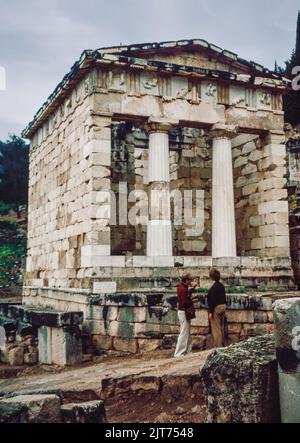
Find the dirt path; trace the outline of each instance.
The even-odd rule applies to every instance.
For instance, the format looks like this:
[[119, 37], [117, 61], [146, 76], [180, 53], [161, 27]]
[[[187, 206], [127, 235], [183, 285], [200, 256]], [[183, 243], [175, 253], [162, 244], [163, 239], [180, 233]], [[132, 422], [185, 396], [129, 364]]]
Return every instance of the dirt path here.
[[[130, 357], [118, 357], [105, 359], [101, 362], [70, 369], [61, 370], [57, 373], [55, 368], [38, 368], [44, 373], [23, 375], [19, 377], [0, 380], [0, 393], [8, 393], [23, 389], [61, 389], [67, 402], [82, 396], [83, 401], [93, 393], [104, 399], [109, 422], [202, 422], [205, 410], [201, 380], [199, 374], [199, 370], [203, 365], [211, 351], [198, 352], [182, 358], [176, 359], [172, 356], [173, 352], [167, 351], [156, 354]], [[53, 374], [49, 370], [55, 371]]]

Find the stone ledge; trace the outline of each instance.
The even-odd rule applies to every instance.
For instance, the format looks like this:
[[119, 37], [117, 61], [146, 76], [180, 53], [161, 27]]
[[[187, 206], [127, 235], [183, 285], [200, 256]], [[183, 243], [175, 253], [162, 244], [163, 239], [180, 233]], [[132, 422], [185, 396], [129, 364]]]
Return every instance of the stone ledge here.
[[[15, 324], [21, 323], [29, 325], [36, 327], [45, 326], [59, 328], [71, 326], [80, 326], [83, 322], [83, 313], [78, 311], [79, 312], [61, 312], [48, 310], [44, 308], [33, 307], [21, 305], [10, 305], [4, 307], [5, 315], [9, 321], [10, 318], [17, 323]], [[2, 311], [2, 307], [0, 303], [0, 314]]]
[[121, 268], [170, 268], [175, 262], [175, 267], [179, 267], [183, 265], [186, 267], [201, 267], [205, 268], [213, 266], [220, 267], [232, 267], [236, 268], [241, 267], [272, 267], [276, 266], [287, 267], [291, 267], [291, 261], [290, 257], [269, 257], [243, 256], [231, 258], [214, 258], [210, 256], [181, 256], [159, 257], [138, 256], [134, 256], [127, 258], [124, 256], [106, 256], [101, 264], [101, 267], [108, 268], [112, 267]]
[[[151, 290], [148, 289], [120, 291], [113, 294], [104, 294], [98, 295], [90, 293], [86, 295], [85, 304], [91, 306], [120, 306], [137, 307], [161, 305], [167, 307], [176, 307], [177, 300], [176, 295], [176, 287], [171, 288], [158, 288]], [[275, 292], [269, 291], [267, 292], [245, 291], [245, 293], [227, 294], [228, 308], [235, 310], [261, 310], [265, 311], [272, 310], [272, 303], [277, 300], [300, 296], [300, 291], [284, 292]], [[199, 303], [195, 306], [199, 308], [207, 308], [206, 293], [198, 293]], [[0, 317], [9, 317], [7, 313], [9, 304], [0, 304]], [[26, 303], [26, 297], [24, 298], [25, 304], [21, 307], [27, 310], [38, 310], [35, 307], [31, 308]], [[70, 314], [77, 314], [73, 312], [68, 313], [58, 312], [58, 314], [63, 314], [67, 316]], [[51, 313], [55, 315], [55, 311], [45, 310], [47, 314]], [[46, 287], [39, 290], [47, 292], [49, 288]], [[70, 301], [72, 293], [65, 299]], [[72, 302], [76, 303], [80, 306], [80, 302], [72, 300]], [[64, 289], [64, 293], [67, 293], [68, 289]], [[54, 292], [57, 289], [53, 288]], [[42, 312], [45, 309], [41, 308]]]

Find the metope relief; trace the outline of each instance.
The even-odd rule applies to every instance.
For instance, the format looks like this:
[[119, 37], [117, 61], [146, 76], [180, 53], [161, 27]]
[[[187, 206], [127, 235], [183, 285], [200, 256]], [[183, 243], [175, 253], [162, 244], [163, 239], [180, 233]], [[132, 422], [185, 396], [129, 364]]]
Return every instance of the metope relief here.
[[141, 79], [140, 88], [141, 94], [146, 95], [159, 95], [158, 81], [158, 77], [155, 75], [146, 73], [142, 73], [144, 74], [141, 74]]
[[107, 80], [107, 86], [109, 91], [120, 92], [125, 92], [126, 90], [126, 73], [124, 72], [109, 71], [108, 73]]
[[204, 102], [217, 102], [217, 84], [212, 82], [202, 82], [201, 85], [201, 100]]

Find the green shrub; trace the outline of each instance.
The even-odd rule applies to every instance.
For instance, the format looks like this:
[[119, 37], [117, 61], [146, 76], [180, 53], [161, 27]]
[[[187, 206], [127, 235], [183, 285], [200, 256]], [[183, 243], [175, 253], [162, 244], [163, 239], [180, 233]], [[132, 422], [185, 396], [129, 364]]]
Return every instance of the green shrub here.
[[10, 211], [14, 209], [14, 208], [13, 204], [10, 203], [6, 203], [0, 200], [0, 216], [4, 216], [8, 214], [9, 214]]
[[26, 255], [26, 227], [22, 227], [13, 221], [8, 221], [4, 222], [0, 222], [0, 288], [13, 286], [21, 284], [20, 283], [22, 263]]

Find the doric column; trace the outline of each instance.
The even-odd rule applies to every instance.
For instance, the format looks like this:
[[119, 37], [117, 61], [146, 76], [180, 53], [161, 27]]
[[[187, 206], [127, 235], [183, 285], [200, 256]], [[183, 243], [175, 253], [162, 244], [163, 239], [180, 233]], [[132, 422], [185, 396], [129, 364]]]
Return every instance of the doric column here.
[[222, 124], [215, 124], [212, 129], [211, 134], [213, 142], [212, 147], [212, 155], [213, 159], [212, 172], [213, 179], [212, 180], [212, 254], [213, 258], [226, 257], [236, 257], [237, 253], [236, 248], [236, 239], [235, 218], [234, 197], [233, 176], [232, 155], [231, 140], [237, 133], [237, 128], [234, 126], [229, 126]]
[[167, 121], [163, 119], [156, 119], [150, 118], [147, 125], [147, 129], [149, 133], [149, 165], [148, 169], [149, 183], [149, 206], [150, 210], [147, 228], [147, 256], [153, 257], [162, 256], [172, 256], [172, 227], [170, 213], [170, 198], [169, 185], [170, 181], [169, 164], [169, 132], [172, 127], [179, 123]]

